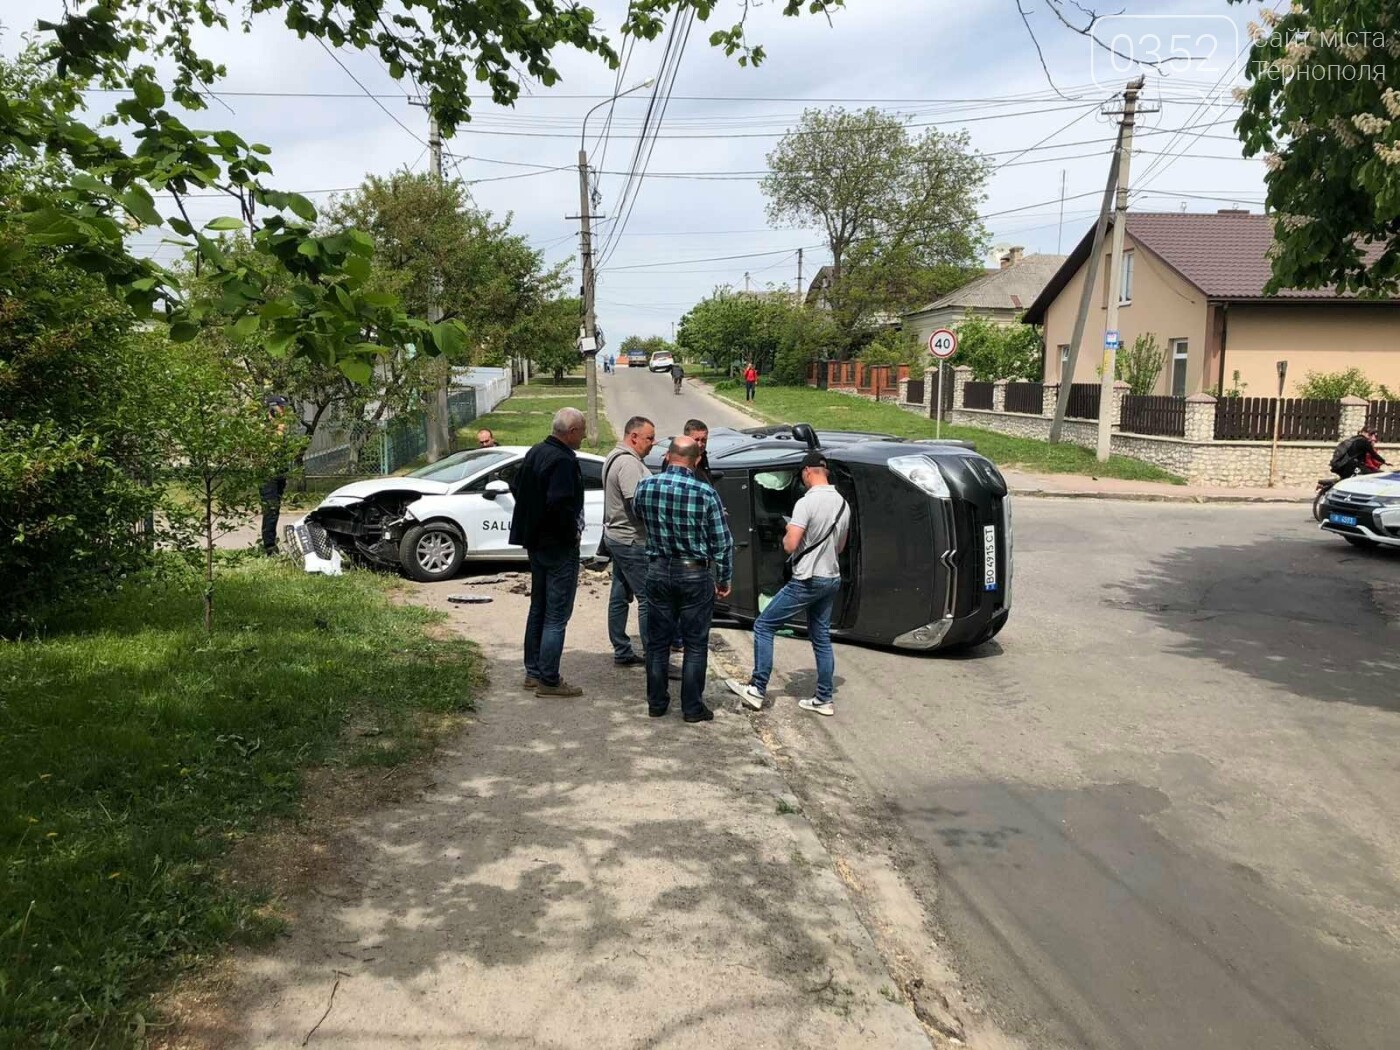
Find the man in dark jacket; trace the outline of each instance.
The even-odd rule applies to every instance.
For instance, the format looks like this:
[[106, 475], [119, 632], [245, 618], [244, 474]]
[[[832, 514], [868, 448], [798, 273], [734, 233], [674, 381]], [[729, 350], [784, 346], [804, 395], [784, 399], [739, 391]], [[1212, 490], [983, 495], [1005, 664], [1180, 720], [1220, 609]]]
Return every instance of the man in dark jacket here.
[[515, 503], [509, 540], [528, 551], [532, 578], [530, 607], [524, 640], [525, 689], [534, 690], [539, 696], [574, 697], [582, 695], [582, 690], [560, 678], [560, 666], [566, 629], [573, 610], [579, 574], [580, 540], [584, 525], [584, 486], [576, 452], [586, 434], [586, 420], [578, 409], [563, 408], [554, 417], [551, 435], [529, 450], [510, 484]]

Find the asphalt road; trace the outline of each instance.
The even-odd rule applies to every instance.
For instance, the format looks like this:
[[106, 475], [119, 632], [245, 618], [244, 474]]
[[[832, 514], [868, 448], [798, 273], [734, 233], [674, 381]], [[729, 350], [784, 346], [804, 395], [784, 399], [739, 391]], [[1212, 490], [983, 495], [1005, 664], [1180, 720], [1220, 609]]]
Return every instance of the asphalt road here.
[[[1102, 501], [1022, 500], [1016, 508], [1016, 600], [1009, 625], [995, 642], [966, 657], [917, 657], [846, 645], [837, 649], [837, 718], [811, 719], [791, 702], [812, 691], [811, 651], [802, 640], [779, 640], [772, 723], [796, 742], [792, 756], [804, 776], [870, 799], [871, 822], [887, 822], [901, 841], [904, 874], [932, 909], [933, 924], [963, 983], [1005, 1034], [1033, 1048], [1377, 1049], [1400, 1044], [1400, 639], [1400, 557], [1360, 552], [1316, 530], [1301, 507], [1142, 504]], [[641, 411], [669, 423], [666, 379], [639, 373], [614, 376], [613, 414]], [[750, 636], [724, 632], [742, 655]], [[693, 411], [719, 417], [713, 401]]]
[[655, 424], [659, 441], [682, 432], [686, 420], [700, 418], [711, 426], [751, 427], [761, 424], [703, 393], [689, 380], [683, 382], [681, 395], [673, 394], [673, 382], [667, 374], [649, 372], [646, 368], [619, 368], [612, 375], [599, 373], [600, 389], [604, 397], [608, 417], [612, 422], [616, 433], [621, 436], [627, 418], [639, 414], [646, 415]]

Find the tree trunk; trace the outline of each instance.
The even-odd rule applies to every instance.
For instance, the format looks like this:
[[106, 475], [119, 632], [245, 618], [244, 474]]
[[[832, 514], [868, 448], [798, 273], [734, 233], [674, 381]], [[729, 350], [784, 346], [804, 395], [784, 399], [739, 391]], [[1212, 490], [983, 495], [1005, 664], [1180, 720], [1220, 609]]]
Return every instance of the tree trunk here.
[[214, 558], [214, 546], [212, 508], [212, 486], [206, 479], [205, 507], [206, 573], [203, 599], [204, 615], [204, 622], [206, 633], [212, 633], [213, 617]]

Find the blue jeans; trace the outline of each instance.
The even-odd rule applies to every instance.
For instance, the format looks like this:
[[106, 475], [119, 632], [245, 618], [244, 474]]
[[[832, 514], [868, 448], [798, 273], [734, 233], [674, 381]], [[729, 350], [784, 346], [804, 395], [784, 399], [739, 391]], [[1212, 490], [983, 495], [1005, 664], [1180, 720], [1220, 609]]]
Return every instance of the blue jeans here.
[[746, 382], [746, 401], [751, 400], [755, 400], [755, 392], [756, 384], [752, 382]]
[[646, 645], [648, 706], [652, 712], [661, 713], [669, 707], [670, 699], [667, 671], [670, 643], [678, 628], [685, 648], [682, 667], [681, 696], [683, 715], [697, 716], [705, 709], [702, 701], [707, 671], [709, 635], [715, 599], [715, 581], [708, 568], [687, 568], [664, 557], [651, 560], [647, 580], [648, 618]]
[[612, 580], [608, 610], [608, 632], [615, 659], [622, 660], [636, 655], [627, 630], [628, 606], [635, 596], [638, 607], [639, 642], [643, 647], [647, 647], [648, 605], [646, 592], [649, 563], [644, 544], [625, 544], [608, 541], [612, 564]]
[[529, 551], [531, 574], [531, 595], [524, 642], [524, 666], [526, 676], [537, 680], [546, 685], [558, 685], [561, 679], [559, 670], [568, 622], [572, 615], [578, 582], [580, 551], [576, 545], [568, 548], [547, 548]]
[[817, 673], [816, 700], [824, 704], [833, 701], [835, 661], [830, 638], [830, 627], [834, 606], [840, 590], [840, 577], [814, 577], [806, 580], [792, 579], [781, 589], [754, 624], [754, 667], [750, 682], [761, 691], [765, 692], [772, 673], [774, 635], [777, 630], [805, 609], [807, 613], [807, 629], [815, 656]]

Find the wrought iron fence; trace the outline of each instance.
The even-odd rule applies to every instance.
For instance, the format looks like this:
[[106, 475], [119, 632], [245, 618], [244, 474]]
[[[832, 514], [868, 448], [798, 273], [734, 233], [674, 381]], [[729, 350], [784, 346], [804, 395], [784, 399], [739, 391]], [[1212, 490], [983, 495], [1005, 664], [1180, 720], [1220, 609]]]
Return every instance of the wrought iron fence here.
[[1164, 396], [1146, 396], [1124, 395], [1122, 405], [1120, 430], [1124, 432], [1158, 436], [1184, 437], [1185, 431], [1186, 405], [1184, 397]]
[[[389, 475], [401, 470], [425, 454], [428, 446], [427, 415], [421, 408], [384, 420], [322, 421], [312, 437], [303, 458], [303, 470], [307, 477], [337, 477]], [[448, 398], [449, 421], [454, 431], [477, 418], [476, 390], [469, 388], [452, 391]]]
[[1022, 382], [1007, 383], [1006, 390], [1005, 411], [1010, 412], [1037, 415], [1043, 414], [1044, 387], [1041, 383]]
[[1280, 441], [1318, 441], [1333, 440], [1339, 437], [1341, 402], [1303, 399], [1249, 398], [1222, 398], [1216, 405], [1214, 436], [1216, 440], [1267, 440], [1273, 437], [1275, 413], [1278, 415]]

